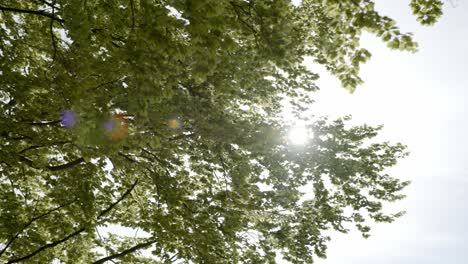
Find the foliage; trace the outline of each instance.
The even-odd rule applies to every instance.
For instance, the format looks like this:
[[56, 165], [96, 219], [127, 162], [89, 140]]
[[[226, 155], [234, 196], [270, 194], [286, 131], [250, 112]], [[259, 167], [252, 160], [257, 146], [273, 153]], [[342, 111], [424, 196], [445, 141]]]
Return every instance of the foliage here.
[[[332, 121], [322, 117], [308, 122], [315, 138], [303, 146], [290, 146], [285, 136], [288, 127], [279, 116], [282, 98], [289, 97], [298, 112], [312, 102], [309, 93], [318, 90], [313, 81], [319, 77], [301, 64], [308, 55], [339, 78], [346, 89], [352, 92], [361, 81], [358, 75], [360, 65], [371, 57], [358, 43], [363, 30], [375, 33], [393, 49], [416, 51], [416, 44], [409, 34], [400, 33], [393, 20], [376, 12], [370, 0], [305, 0], [299, 7], [286, 0], [152, 0], [89, 0], [79, 1], [51, 0], [4, 0], [0, 5], [0, 262], [48, 263], [57, 260], [66, 263], [102, 263], [112, 260], [128, 263], [167, 263], [175, 260], [202, 263], [274, 263], [277, 250], [294, 263], [311, 263], [313, 254], [324, 258], [327, 238], [325, 230], [346, 232], [352, 222], [368, 237], [368, 220], [390, 222], [402, 213], [388, 214], [383, 212], [382, 202], [402, 199], [401, 190], [408, 184], [386, 174], [385, 170], [406, 154], [403, 145], [371, 142], [381, 127], [347, 126], [348, 118]], [[421, 24], [432, 24], [440, 15], [440, 1], [413, 1], [411, 6]], [[116, 225], [144, 231], [147, 237], [125, 237], [117, 234], [101, 237], [98, 227]], [[301, 200], [300, 186], [308, 186], [314, 198]], [[154, 260], [140, 253], [143, 248], [152, 248]]]

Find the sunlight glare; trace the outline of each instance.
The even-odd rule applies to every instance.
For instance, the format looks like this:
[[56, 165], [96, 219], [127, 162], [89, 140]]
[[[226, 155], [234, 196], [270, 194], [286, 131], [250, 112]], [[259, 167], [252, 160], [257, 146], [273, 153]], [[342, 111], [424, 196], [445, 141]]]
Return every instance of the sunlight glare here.
[[311, 133], [308, 130], [306, 126], [302, 124], [298, 125], [297, 124], [291, 128], [288, 134], [288, 137], [291, 143], [295, 145], [302, 145], [306, 143], [311, 137]]

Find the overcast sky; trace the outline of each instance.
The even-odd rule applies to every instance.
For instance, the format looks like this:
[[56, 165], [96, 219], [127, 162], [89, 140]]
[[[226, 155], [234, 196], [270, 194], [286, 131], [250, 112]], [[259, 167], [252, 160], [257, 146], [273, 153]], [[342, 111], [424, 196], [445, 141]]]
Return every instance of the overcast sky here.
[[362, 67], [362, 76], [366, 84], [359, 87], [353, 95], [347, 93], [336, 80], [323, 74], [319, 83], [322, 90], [318, 94], [314, 108], [316, 112], [333, 116], [352, 114], [355, 120], [364, 123], [385, 125], [381, 138], [408, 144], [411, 155], [391, 170], [393, 176], [412, 181], [412, 185], [406, 189], [407, 199], [394, 205], [398, 209], [407, 210], [407, 215], [391, 224], [379, 224], [374, 226], [371, 237], [365, 241], [358, 233], [333, 235], [329, 244], [328, 259], [316, 261], [320, 264], [392, 264], [396, 263], [427, 264], [437, 263], [462, 264], [468, 263], [468, 229], [464, 223], [468, 223], [468, 152], [468, 66], [468, 0], [446, 0], [443, 18], [434, 27], [422, 27], [417, 23], [408, 6], [409, 0], [376, 0], [376, 9], [395, 19], [402, 30], [413, 32], [420, 46], [418, 53], [414, 54], [389, 50], [377, 39], [366, 35], [363, 39], [363, 45], [373, 53], [372, 60]]

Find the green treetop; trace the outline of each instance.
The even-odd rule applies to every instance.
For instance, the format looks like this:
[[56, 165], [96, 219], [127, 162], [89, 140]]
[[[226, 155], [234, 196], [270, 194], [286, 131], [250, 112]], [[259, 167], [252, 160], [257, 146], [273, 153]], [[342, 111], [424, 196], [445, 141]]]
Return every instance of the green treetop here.
[[[401, 190], [408, 184], [386, 174], [385, 170], [406, 154], [403, 145], [370, 141], [381, 127], [349, 126], [346, 118], [334, 121], [319, 117], [309, 120], [308, 127], [315, 136], [303, 146], [291, 146], [285, 136], [288, 127], [280, 118], [282, 98], [287, 97], [298, 110], [308, 107], [317, 77], [301, 63], [307, 55], [339, 79], [344, 87], [352, 92], [361, 81], [358, 67], [371, 57], [369, 51], [360, 47], [359, 39], [363, 31], [374, 33], [394, 49], [415, 51], [417, 47], [410, 34], [400, 32], [392, 19], [376, 12], [372, 0], [305, 0], [297, 7], [287, 0], [32, 0], [3, 0], [0, 4], [0, 262], [12, 263], [101, 263], [112, 261], [131, 263], [273, 263], [277, 252], [293, 263], [312, 263], [312, 256], [325, 257], [327, 230], [346, 232], [353, 223], [365, 236], [369, 235], [368, 221], [390, 222], [402, 213], [385, 214], [382, 202], [402, 199]], [[411, 8], [421, 24], [433, 24], [441, 14], [441, 1], [411, 0]], [[113, 225], [144, 231], [145, 237], [129, 237], [112, 234], [102, 237], [98, 228]], [[299, 188], [306, 185], [312, 198], [303, 200]], [[141, 253], [141, 249], [151, 249], [153, 257]]]

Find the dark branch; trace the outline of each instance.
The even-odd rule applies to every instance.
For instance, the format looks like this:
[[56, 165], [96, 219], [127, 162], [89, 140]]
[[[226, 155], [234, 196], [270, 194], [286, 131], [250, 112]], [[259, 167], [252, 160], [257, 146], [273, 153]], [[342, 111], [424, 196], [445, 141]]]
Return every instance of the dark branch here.
[[32, 140], [34, 139], [26, 135], [18, 134], [19, 136], [9, 138], [11, 137], [8, 137], [8, 135], [4, 137], [14, 140], [23, 140], [27, 139]]
[[129, 156], [121, 152], [118, 153], [119, 156], [123, 157], [129, 161], [133, 163], [139, 163], [139, 162], [133, 159]]
[[232, 199], [229, 193], [228, 186], [228, 180], [226, 175], [227, 173], [227, 167], [225, 163], [224, 159], [221, 152], [219, 152], [219, 157], [220, 161], [223, 171], [223, 175], [225, 182], [225, 189], [227, 196], [228, 194], [229, 199]]
[[[75, 160], [65, 164], [54, 166], [47, 165], [45, 168], [51, 171], [56, 171], [68, 169], [81, 163], [85, 161], [82, 157]], [[31, 167], [39, 170], [44, 168], [38, 167], [37, 167], [32, 160], [29, 159], [21, 155], [19, 155], [19, 159], [26, 164]]]
[[258, 32], [254, 27], [254, 26], [250, 24], [242, 18], [242, 17], [238, 10], [239, 9], [245, 13], [247, 12], [240, 6], [236, 4], [232, 1], [230, 1], [230, 3], [237, 16], [238, 19], [249, 29], [254, 33], [254, 35], [258, 34]]
[[111, 41], [111, 44], [115, 46], [117, 48], [119, 48], [122, 47], [113, 41]]
[[29, 159], [25, 157], [20, 155], [19, 157], [20, 161], [24, 162], [25, 163], [29, 166], [36, 169], [41, 169], [37, 167], [36, 167], [33, 162]]
[[128, 196], [138, 183], [138, 178], [132, 185], [118, 200], [113, 203], [106, 209], [102, 211], [101, 212], [98, 217], [98, 219], [110, 211], [127, 196]]
[[77, 165], [85, 161], [82, 157], [68, 163], [56, 166], [47, 166], [46, 168], [52, 171], [55, 171], [67, 169]]
[[180, 253], [178, 252], [176, 253], [170, 258], [169, 259], [168, 261], [172, 263], [173, 261], [177, 260], [177, 255]]
[[[16, 263], [23, 261], [32, 257], [45, 250], [56, 246], [67, 241], [72, 238], [78, 235], [86, 229], [87, 228], [83, 227], [61, 239], [51, 243], [49, 243], [39, 248], [33, 252], [27, 255], [20, 258], [14, 259], [7, 262], [7, 264]], [[121, 198], [119, 198], [116, 202], [112, 203], [109, 207], [105, 209], [98, 215], [97, 219], [98, 219], [114, 208], [118, 203], [122, 201], [125, 197], [129, 195], [138, 182], [138, 180], [136, 180], [134, 184], [123, 194]], [[140, 245], [139, 244], [140, 247], [129, 252], [129, 253], [124, 253], [127, 251], [123, 251], [121, 256], [123, 256], [132, 252], [138, 249], [144, 247]], [[107, 260], [109, 260], [117, 257], [113, 257]], [[100, 263], [104, 263], [102, 262], [97, 262]]]
[[102, 87], [112, 84], [123, 79], [122, 77], [120, 78], [119, 78], [103, 83], [98, 85], [94, 87], [88, 88], [87, 91], [95, 90]]
[[130, 0], [131, 9], [132, 17], [132, 29], [136, 28], [135, 27], [135, 18], [134, 5], [133, 0]]
[[54, 6], [55, 8], [55, 4], [50, 3], [44, 0], [38, 0], [38, 2], [39, 2], [53, 8]]
[[70, 239], [78, 235], [86, 229], [84, 227], [78, 230], [77, 230], [64, 238], [61, 239], [51, 243], [49, 243], [39, 248], [33, 252], [28, 255], [15, 259], [11, 260], [6, 264], [17, 263], [23, 261], [32, 257], [48, 248], [54, 247], [69, 240]]
[[30, 146], [20, 151], [19, 154], [21, 154], [27, 151], [39, 148], [46, 147], [44, 146], [40, 146], [32, 145], [34, 146]]
[[27, 151], [39, 148], [49, 147], [58, 145], [62, 145], [67, 143], [71, 143], [71, 141], [58, 141], [60, 142], [56, 142], [46, 145], [33, 145], [26, 148], [20, 151], [19, 154], [22, 154]]
[[142, 148], [142, 151], [147, 154], [149, 155], [157, 161], [162, 165], [164, 165], [166, 162], [162, 160], [157, 156], [153, 153], [149, 151], [144, 148]]
[[15, 240], [16, 240], [21, 233], [28, 228], [31, 224], [37, 220], [50, 214], [58, 210], [75, 202], [76, 200], [76, 199], [68, 203], [61, 205], [46, 212], [40, 215], [33, 218], [25, 225], [23, 227], [19, 232], [17, 232], [15, 236], [7, 242], [6, 246], [0, 251], [0, 256], [4, 255], [3, 254], [14, 241]]
[[7, 11], [9, 11], [19, 13], [33, 14], [50, 18], [59, 22], [62, 23], [65, 21], [49, 13], [43, 11], [31, 10], [22, 9], [14, 8], [10, 7], [0, 6], [0, 10]]
[[119, 253], [100, 259], [92, 263], [95, 264], [101, 264], [114, 259], [123, 257], [136, 251], [140, 249], [146, 248], [150, 246], [156, 242], [156, 240], [150, 240], [150, 241], [143, 243], [135, 245], [135, 246], [125, 250]]
[[35, 126], [40, 126], [53, 125], [58, 124], [62, 121], [58, 120], [53, 120], [55, 121], [51, 121], [37, 122], [29, 122], [28, 124]]
[[[50, 24], [50, 31], [52, 44], [54, 52], [52, 59], [52, 61], [49, 67], [49, 68], [53, 66], [57, 53], [57, 47], [55, 37], [53, 30], [53, 27], [54, 19], [51, 19]], [[52, 6], [52, 16], [55, 16], [55, 0]]]

